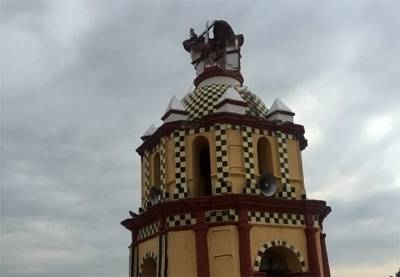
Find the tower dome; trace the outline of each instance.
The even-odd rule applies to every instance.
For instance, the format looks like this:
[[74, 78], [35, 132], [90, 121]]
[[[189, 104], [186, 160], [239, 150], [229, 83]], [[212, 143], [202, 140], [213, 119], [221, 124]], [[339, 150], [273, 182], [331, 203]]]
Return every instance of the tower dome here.
[[237, 92], [246, 104], [246, 114], [261, 119], [265, 119], [268, 112], [267, 108], [261, 99], [250, 91], [246, 86], [218, 83], [214, 83], [196, 88], [193, 92], [182, 99], [185, 108], [189, 113], [189, 120], [195, 120], [212, 114], [217, 112], [219, 102], [221, 101], [224, 94], [228, 91], [233, 89]]

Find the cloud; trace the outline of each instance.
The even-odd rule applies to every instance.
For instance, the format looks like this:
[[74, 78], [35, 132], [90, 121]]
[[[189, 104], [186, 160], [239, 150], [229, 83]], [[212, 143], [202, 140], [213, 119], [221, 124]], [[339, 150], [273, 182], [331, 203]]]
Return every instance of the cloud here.
[[260, 1], [252, 5], [239, 1], [228, 4], [221, 2], [160, 2], [96, 1], [91, 3], [78, 1], [21, 1], [3, 1], [0, 30], [3, 42], [1, 149], [2, 191], [1, 195], [2, 257], [1, 273], [5, 276], [127, 276], [129, 233], [118, 223], [140, 204], [140, 160], [134, 149], [141, 143], [140, 136], [151, 123], [162, 124], [160, 119], [172, 94], [182, 97], [190, 87], [195, 73], [180, 43], [187, 37], [189, 28], [202, 29], [206, 21], [215, 18], [226, 19], [236, 32], [244, 33], [245, 41], [242, 56], [242, 69], [246, 85], [270, 106], [277, 96], [296, 112], [295, 121], [305, 126], [310, 146], [302, 153], [308, 196], [327, 200], [334, 210], [325, 223], [331, 267], [334, 276], [363, 276], [364, 267], [380, 277], [395, 272], [393, 257], [399, 250], [399, 226], [392, 224], [399, 215], [398, 203], [400, 186], [399, 163], [399, 76], [400, 70], [398, 16], [399, 3], [395, 1], [376, 2], [364, 1], [317, 3], [313, 1], [264, 3]]

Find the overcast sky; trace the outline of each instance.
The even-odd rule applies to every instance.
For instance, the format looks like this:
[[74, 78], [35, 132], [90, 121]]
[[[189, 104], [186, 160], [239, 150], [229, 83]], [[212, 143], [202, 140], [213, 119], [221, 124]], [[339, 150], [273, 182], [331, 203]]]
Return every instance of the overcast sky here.
[[242, 51], [242, 72], [247, 86], [270, 106], [277, 96], [296, 112], [295, 121], [305, 126], [309, 146], [303, 151], [304, 169], [308, 197], [326, 200], [333, 210], [324, 223], [332, 274], [339, 277], [390, 276], [400, 265], [400, 104], [400, 1], [259, 1], [250, 5], [245, 2], [205, 2], [73, 1], [40, 1], [2, 0], [1, 5], [1, 197], [1, 277], [47, 277], [128, 276], [128, 248], [131, 234], [120, 225], [120, 221], [139, 206], [140, 159], [135, 150], [140, 143], [139, 137], [152, 122], [158, 126], [172, 93], [181, 98], [189, 89], [195, 73], [181, 44], [188, 36], [190, 26], [203, 31], [206, 20], [223, 19], [228, 21], [236, 33], [244, 33], [245, 41]]

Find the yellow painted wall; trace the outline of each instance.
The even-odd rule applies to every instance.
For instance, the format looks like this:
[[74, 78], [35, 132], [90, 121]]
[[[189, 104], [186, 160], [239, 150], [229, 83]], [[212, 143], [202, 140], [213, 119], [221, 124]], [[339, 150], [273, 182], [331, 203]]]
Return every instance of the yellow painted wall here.
[[195, 233], [191, 230], [171, 232], [167, 234], [168, 245], [167, 249], [168, 261], [168, 276], [181, 277], [197, 276], [196, 256]]
[[289, 165], [290, 177], [291, 179], [295, 179], [297, 180], [302, 179], [302, 175], [300, 171], [300, 166], [299, 159], [300, 161], [299, 152], [299, 144], [297, 141], [288, 139], [287, 142], [287, 148], [289, 160]]
[[209, 257], [210, 275], [212, 277], [221, 277], [225, 276], [229, 277], [240, 276], [240, 262], [239, 257], [238, 234], [237, 227], [232, 225], [228, 225], [224, 226], [213, 227], [209, 229], [207, 238], [208, 240]]
[[290, 181], [292, 185], [296, 188], [296, 199], [300, 199], [301, 198], [301, 194], [304, 190], [304, 181], [302, 164], [302, 160], [300, 146], [298, 141], [289, 139], [287, 141], [287, 145], [289, 164]]
[[232, 191], [235, 193], [241, 193], [245, 182], [244, 158], [242, 142], [242, 133], [238, 130], [227, 130], [228, 147], [229, 173], [229, 177], [232, 184]]
[[[304, 229], [301, 227], [292, 227], [284, 226], [286, 227], [274, 226], [263, 226], [259, 225], [257, 226], [253, 226], [250, 231], [251, 249], [251, 262], [253, 267], [258, 250], [265, 242], [275, 240], [283, 240], [292, 245], [302, 254], [306, 261], [308, 260], [307, 255], [306, 237], [305, 236]], [[306, 267], [308, 271], [308, 265], [306, 262]]]

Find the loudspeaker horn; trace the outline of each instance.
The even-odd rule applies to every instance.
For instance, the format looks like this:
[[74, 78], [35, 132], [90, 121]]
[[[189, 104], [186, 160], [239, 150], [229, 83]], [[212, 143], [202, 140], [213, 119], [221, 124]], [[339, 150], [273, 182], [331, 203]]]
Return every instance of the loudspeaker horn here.
[[265, 196], [269, 197], [273, 196], [276, 192], [278, 188], [278, 186], [277, 179], [273, 176], [269, 174], [265, 174], [260, 177], [259, 182], [258, 182], [261, 194]]
[[161, 191], [158, 187], [154, 186], [153, 185], [150, 189], [150, 193], [149, 194], [150, 198], [150, 202], [152, 206], [156, 205], [161, 199]]

